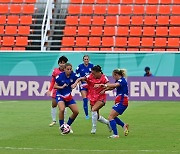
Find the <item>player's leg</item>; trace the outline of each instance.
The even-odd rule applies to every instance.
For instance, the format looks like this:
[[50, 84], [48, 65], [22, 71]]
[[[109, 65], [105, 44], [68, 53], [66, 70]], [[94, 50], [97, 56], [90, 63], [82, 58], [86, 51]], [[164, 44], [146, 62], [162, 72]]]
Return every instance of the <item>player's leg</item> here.
[[52, 123], [49, 124], [50, 127], [54, 126], [56, 123], [56, 111], [57, 103], [55, 98], [52, 98], [52, 104], [51, 111]]
[[60, 128], [64, 123], [64, 116], [65, 106], [65, 102], [61, 100], [61, 101], [58, 102], [59, 112], [59, 122]]
[[89, 119], [88, 110], [88, 103], [87, 92], [88, 91], [84, 90], [79, 91], [81, 92], [81, 95], [83, 99], [83, 107], [86, 118], [87, 119]]

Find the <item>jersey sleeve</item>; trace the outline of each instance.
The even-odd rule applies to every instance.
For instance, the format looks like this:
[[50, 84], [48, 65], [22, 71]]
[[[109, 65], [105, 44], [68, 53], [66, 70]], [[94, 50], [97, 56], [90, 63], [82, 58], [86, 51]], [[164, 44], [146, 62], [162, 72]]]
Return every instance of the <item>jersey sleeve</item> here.
[[52, 77], [56, 78], [54, 77], [56, 77], [56, 73], [55, 68], [52, 73]]
[[107, 76], [104, 76], [104, 83], [105, 83], [109, 82], [109, 78], [108, 80]]
[[79, 65], [76, 69], [76, 74], [79, 74], [80, 73], [80, 69]]
[[55, 77], [52, 76], [50, 84], [49, 91], [52, 91], [53, 88], [55, 83]]

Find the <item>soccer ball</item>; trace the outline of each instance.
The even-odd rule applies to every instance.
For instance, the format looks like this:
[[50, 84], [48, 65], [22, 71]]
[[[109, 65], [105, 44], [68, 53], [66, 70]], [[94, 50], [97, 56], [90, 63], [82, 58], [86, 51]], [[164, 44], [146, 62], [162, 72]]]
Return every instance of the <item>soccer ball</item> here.
[[61, 126], [61, 130], [63, 134], [68, 134], [70, 131], [70, 126], [68, 124], [64, 124]]

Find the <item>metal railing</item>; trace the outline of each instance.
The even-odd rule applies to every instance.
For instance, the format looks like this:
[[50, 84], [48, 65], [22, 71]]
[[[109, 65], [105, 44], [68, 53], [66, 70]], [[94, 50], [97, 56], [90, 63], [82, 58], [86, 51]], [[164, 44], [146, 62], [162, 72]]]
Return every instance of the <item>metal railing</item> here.
[[53, 1], [54, 0], [47, 0], [46, 7], [45, 9], [43, 21], [41, 31], [41, 51], [42, 51], [46, 50], [45, 43], [46, 42], [48, 38], [47, 34], [50, 29], [50, 24], [52, 17]]

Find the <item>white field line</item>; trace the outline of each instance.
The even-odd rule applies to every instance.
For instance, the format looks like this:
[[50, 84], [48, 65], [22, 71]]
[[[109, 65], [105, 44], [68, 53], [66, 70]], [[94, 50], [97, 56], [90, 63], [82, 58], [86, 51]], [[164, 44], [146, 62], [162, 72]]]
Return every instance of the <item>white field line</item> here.
[[[9, 150], [27, 150], [42, 151], [75, 151], [79, 152], [77, 151], [90, 152], [167, 152], [166, 150], [144, 150], [146, 149], [142, 150], [100, 150], [96, 149], [98, 150], [94, 150], [86, 149], [88, 150], [84, 149], [86, 150], [74, 149], [55, 149], [39, 148], [31, 148], [15, 147], [0, 147], [0, 149]], [[168, 152], [179, 153], [179, 151], [168, 151]]]

